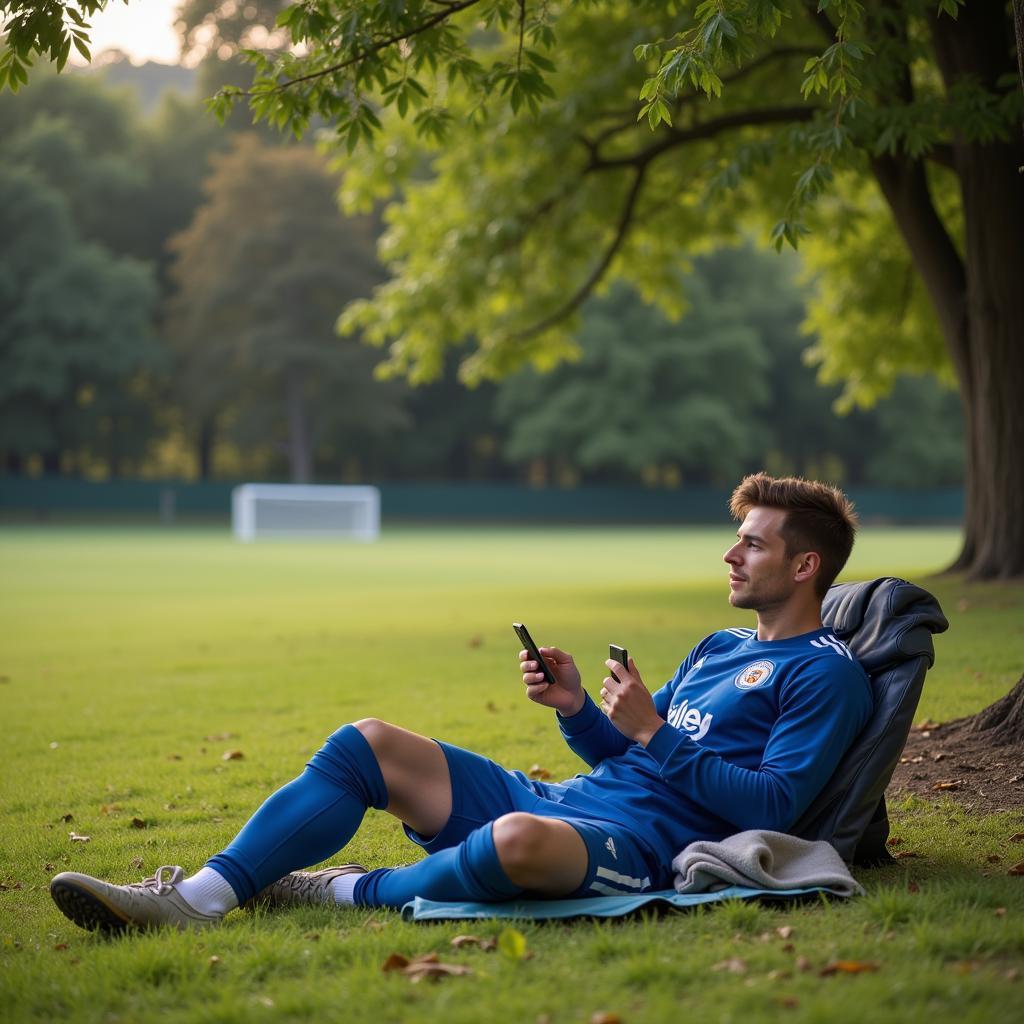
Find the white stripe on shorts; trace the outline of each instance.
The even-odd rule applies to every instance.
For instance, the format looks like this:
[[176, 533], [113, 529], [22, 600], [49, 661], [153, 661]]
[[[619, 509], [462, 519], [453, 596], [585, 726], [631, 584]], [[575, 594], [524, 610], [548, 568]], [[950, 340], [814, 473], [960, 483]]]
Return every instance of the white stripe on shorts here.
[[[596, 877], [605, 879], [626, 889], [641, 889], [650, 887], [650, 878], [646, 877], [642, 879], [624, 875], [607, 868], [599, 866], [596, 871]], [[595, 880], [592, 886], [594, 888], [600, 888]], [[622, 890], [610, 890], [612, 892], [617, 892]]]

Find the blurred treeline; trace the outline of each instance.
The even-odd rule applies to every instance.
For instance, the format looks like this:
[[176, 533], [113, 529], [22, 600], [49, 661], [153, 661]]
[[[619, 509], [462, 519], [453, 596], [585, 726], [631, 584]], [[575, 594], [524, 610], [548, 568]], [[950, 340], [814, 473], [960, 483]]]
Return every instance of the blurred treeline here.
[[796, 261], [743, 246], [702, 255], [679, 275], [690, 313], [675, 324], [620, 285], [585, 306], [578, 361], [542, 375], [528, 369], [469, 391], [457, 382], [452, 364], [436, 382], [418, 387], [373, 377], [380, 353], [333, 331], [340, 309], [384, 278], [375, 256], [378, 220], [342, 218], [335, 200], [339, 176], [313, 146], [293, 144], [236, 120], [223, 127], [204, 113], [201, 98], [217, 86], [199, 73], [194, 95], [167, 91], [144, 113], [138, 98], [166, 68], [120, 64], [110, 70], [131, 84], [115, 87], [101, 74], [34, 75], [30, 88], [0, 96], [0, 457], [7, 474], [321, 480], [528, 480], [533, 484], [642, 481], [652, 486], [728, 482], [749, 468], [819, 475], [851, 484], [916, 487], [955, 484], [962, 480], [962, 430], [956, 397], [929, 378], [903, 378], [892, 395], [869, 410], [834, 413], [837, 390], [820, 387], [802, 357], [803, 296]]

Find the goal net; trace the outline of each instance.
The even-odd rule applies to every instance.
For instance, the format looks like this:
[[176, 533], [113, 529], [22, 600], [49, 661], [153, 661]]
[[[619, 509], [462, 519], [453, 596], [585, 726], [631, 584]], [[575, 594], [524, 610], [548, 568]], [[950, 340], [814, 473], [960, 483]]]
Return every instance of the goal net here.
[[327, 538], [373, 540], [380, 534], [380, 492], [375, 486], [245, 484], [234, 488], [232, 495], [232, 518], [234, 535], [241, 541], [252, 541], [263, 538]]

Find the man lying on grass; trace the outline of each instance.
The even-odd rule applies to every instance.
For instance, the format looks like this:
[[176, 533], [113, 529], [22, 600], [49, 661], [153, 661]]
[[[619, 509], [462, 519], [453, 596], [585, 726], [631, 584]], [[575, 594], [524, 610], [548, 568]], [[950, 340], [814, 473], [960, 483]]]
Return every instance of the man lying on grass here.
[[[344, 726], [328, 738], [300, 775], [266, 800], [228, 847], [187, 879], [180, 867], [164, 867], [144, 882], [117, 886], [73, 871], [58, 874], [51, 883], [52, 898], [69, 918], [85, 928], [111, 930], [158, 925], [193, 928], [214, 924], [233, 908], [259, 898], [274, 906], [328, 903], [399, 908], [417, 896], [444, 901], [502, 901], [525, 895], [544, 898], [628, 894], [671, 886], [671, 859], [693, 840], [718, 840], [745, 829], [787, 830], [821, 789], [872, 712], [868, 677], [847, 649], [821, 624], [821, 601], [851, 552], [856, 523], [851, 504], [841, 492], [818, 483], [758, 475], [745, 478], [732, 495], [731, 512], [740, 523], [736, 542], [723, 556], [729, 567], [730, 604], [756, 612], [757, 628], [726, 628], [701, 641], [653, 698], [630, 657], [628, 671], [609, 659], [599, 709], [584, 690], [572, 656], [555, 647], [539, 649], [557, 682], [550, 685], [525, 649], [519, 657], [527, 698], [555, 711], [564, 740], [592, 769], [558, 785], [535, 781], [479, 755], [371, 718]], [[430, 855], [411, 866], [370, 870], [351, 864], [310, 872], [293, 870], [328, 858], [352, 839], [368, 807], [385, 810], [402, 821], [407, 835]]]

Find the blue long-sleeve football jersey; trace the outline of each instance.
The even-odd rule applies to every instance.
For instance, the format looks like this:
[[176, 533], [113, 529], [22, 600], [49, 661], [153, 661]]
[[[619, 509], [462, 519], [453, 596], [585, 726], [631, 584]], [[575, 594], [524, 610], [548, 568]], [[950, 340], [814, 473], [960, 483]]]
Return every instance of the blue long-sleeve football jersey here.
[[653, 695], [656, 710], [666, 721], [645, 747], [624, 737], [588, 696], [580, 713], [558, 719], [568, 745], [593, 769], [563, 783], [544, 787], [547, 796], [597, 819], [616, 821], [632, 828], [649, 843], [653, 854], [665, 863], [694, 839], [717, 839], [752, 828], [787, 831], [828, 780], [847, 748], [868, 720], [873, 704], [868, 676], [843, 643], [825, 628], [783, 640], [760, 641], [754, 630], [737, 628], [718, 631], [697, 644], [669, 682]]

